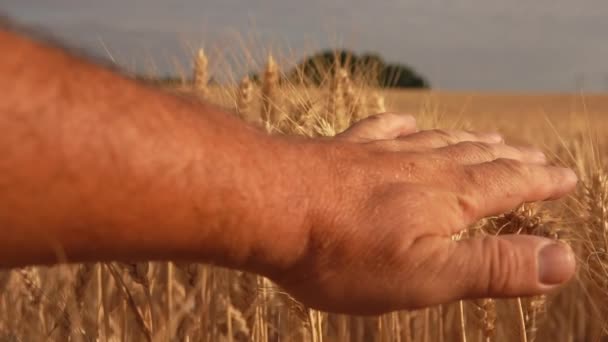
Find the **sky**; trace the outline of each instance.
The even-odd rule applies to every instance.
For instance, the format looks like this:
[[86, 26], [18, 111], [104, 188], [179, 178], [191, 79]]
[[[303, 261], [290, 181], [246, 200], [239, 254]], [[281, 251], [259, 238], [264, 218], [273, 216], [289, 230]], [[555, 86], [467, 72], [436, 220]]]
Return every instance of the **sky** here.
[[390, 62], [406, 63], [426, 77], [434, 88], [446, 90], [527, 91], [550, 92], [579, 91], [608, 91], [608, 0], [380, 0], [102, 0], [0, 0], [0, 11], [17, 21], [49, 32], [71, 46], [82, 48], [98, 56], [112, 59], [126, 68], [158, 73], [188, 73], [192, 52], [201, 46], [209, 52], [213, 70], [219, 74], [229, 68], [238, 75], [263, 57], [270, 49], [281, 58], [284, 67], [310, 53], [325, 48], [343, 47], [359, 52], [377, 52]]

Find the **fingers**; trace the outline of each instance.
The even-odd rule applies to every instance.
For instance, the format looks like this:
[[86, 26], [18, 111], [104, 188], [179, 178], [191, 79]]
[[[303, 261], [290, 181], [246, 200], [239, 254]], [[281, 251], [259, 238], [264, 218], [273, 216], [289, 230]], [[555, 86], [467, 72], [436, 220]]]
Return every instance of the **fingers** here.
[[494, 236], [457, 241], [445, 240], [445, 247], [437, 250], [440, 254], [434, 258], [438, 263], [429, 265], [430, 271], [440, 275], [434, 283], [436, 293], [446, 293], [448, 300], [475, 298], [484, 298], [526, 296], [543, 294], [563, 284], [572, 278], [575, 272], [576, 264], [574, 255], [572, 250], [567, 244], [544, 238], [526, 235], [506, 235], [498, 237]]
[[400, 139], [407, 143], [408, 146], [413, 147], [429, 149], [432, 148], [439, 148], [460, 143], [465, 141], [489, 143], [493, 144], [502, 143], [503, 141], [502, 137], [496, 133], [479, 133], [464, 131], [460, 131], [456, 130], [452, 131], [438, 130], [428, 130], [408, 135]]
[[503, 158], [516, 160], [527, 163], [538, 164], [545, 164], [547, 161], [546, 156], [540, 151], [536, 149], [528, 147], [515, 147], [504, 144], [493, 144], [482, 142], [475, 142], [467, 141], [437, 149], [437, 153], [444, 157], [457, 163], [466, 165], [483, 163]]
[[377, 140], [390, 140], [413, 133], [417, 131], [416, 122], [414, 117], [410, 115], [393, 113], [385, 113], [370, 116], [356, 123], [345, 131], [335, 137], [349, 140], [353, 142], [365, 142]]
[[466, 194], [471, 200], [473, 208], [468, 210], [472, 217], [468, 217], [471, 221], [484, 217], [499, 214], [513, 209], [522, 203], [547, 200], [560, 198], [573, 190], [578, 182], [576, 174], [571, 170], [566, 168], [527, 164], [516, 160], [506, 159], [498, 159], [494, 161], [465, 167], [464, 178], [460, 183], [460, 192]]

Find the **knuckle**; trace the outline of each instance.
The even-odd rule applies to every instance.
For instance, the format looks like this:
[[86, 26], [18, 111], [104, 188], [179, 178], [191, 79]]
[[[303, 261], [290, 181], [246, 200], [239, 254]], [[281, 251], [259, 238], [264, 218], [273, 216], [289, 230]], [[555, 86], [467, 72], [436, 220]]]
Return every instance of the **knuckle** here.
[[464, 175], [464, 185], [469, 186], [470, 189], [475, 189], [511, 185], [515, 183], [520, 184], [522, 179], [528, 180], [529, 168], [521, 161], [511, 159], [499, 158], [481, 167], [473, 167], [465, 168]]
[[371, 146], [373, 146], [375, 150], [381, 151], [392, 152], [398, 152], [402, 150], [404, 144], [400, 143], [399, 141], [393, 140], [378, 140], [376, 141], [370, 142]]
[[447, 144], [453, 144], [456, 140], [452, 134], [445, 130], [439, 129], [435, 129], [430, 132], [432, 136], [433, 137]]
[[464, 195], [459, 193], [456, 197], [456, 201], [457, 207], [461, 214], [463, 223], [467, 223], [470, 222], [477, 216], [478, 208], [477, 204], [471, 196]]
[[470, 186], [475, 187], [483, 186], [486, 182], [489, 177], [479, 170], [475, 168], [465, 168], [463, 175], [463, 184], [466, 188], [464, 190], [470, 189]]
[[490, 237], [485, 237], [482, 242], [483, 248], [483, 253], [488, 263], [486, 266], [487, 271], [486, 286], [486, 293], [493, 295], [499, 295], [509, 293], [511, 286], [511, 281], [516, 276], [517, 270], [517, 256], [508, 240]]
[[467, 153], [474, 154], [486, 159], [495, 159], [496, 155], [495, 148], [491, 144], [480, 142], [474, 142], [468, 141], [470, 142], [465, 142], [461, 143]]
[[522, 162], [517, 160], [504, 158], [499, 159], [495, 160], [495, 165], [504, 173], [510, 175], [524, 175], [526, 172], [526, 165]]

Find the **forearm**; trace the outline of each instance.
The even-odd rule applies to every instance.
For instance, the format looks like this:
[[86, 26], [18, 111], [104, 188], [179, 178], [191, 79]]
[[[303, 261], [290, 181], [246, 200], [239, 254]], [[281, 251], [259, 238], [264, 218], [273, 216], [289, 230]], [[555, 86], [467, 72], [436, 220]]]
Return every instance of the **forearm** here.
[[[294, 202], [294, 194], [307, 187], [283, 176], [298, 164], [280, 149], [287, 145], [282, 140], [268, 136], [211, 107], [193, 103], [147, 87], [71, 56], [60, 50], [44, 46], [6, 31], [0, 32], [0, 88], [4, 92], [0, 107], [0, 174], [0, 224], [3, 236], [0, 240], [0, 263], [7, 266], [35, 263], [51, 263], [66, 257], [68, 261], [108, 260], [178, 259], [215, 262], [240, 268], [252, 259], [265, 260], [280, 256], [265, 255], [268, 234], [285, 218], [271, 215], [278, 212], [290, 218], [295, 228], [305, 220], [305, 202]], [[276, 232], [275, 238], [296, 238], [289, 232]]]

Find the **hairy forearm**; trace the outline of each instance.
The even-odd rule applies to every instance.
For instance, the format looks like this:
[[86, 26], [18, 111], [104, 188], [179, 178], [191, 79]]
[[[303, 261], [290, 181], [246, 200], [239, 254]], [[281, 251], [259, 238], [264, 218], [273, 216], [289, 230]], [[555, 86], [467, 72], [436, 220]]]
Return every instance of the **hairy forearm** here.
[[[280, 247], [275, 256], [267, 247], [269, 240], [300, 239], [298, 229], [306, 219], [304, 192], [308, 186], [286, 176], [294, 174], [298, 165], [292, 154], [282, 152], [287, 145], [292, 149], [302, 145], [267, 136], [210, 106], [196, 103], [150, 88], [61, 51], [4, 30], [0, 33], [0, 88], [4, 92], [0, 107], [0, 223], [3, 232], [0, 241], [0, 263], [5, 266], [62, 261], [172, 259], [214, 262], [228, 266], [264, 268], [266, 263], [281, 258]], [[276, 229], [287, 222], [295, 231]], [[308, 148], [301, 147], [305, 159]], [[250, 265], [252, 259], [258, 260], [260, 264]]]

